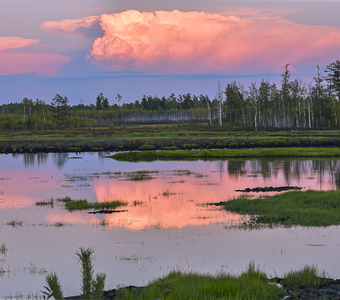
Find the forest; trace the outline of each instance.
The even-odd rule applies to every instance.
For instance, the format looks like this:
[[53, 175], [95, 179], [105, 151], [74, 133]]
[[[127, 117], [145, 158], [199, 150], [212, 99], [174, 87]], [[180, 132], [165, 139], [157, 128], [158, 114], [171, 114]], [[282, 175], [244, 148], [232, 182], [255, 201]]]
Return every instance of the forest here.
[[248, 87], [234, 80], [223, 87], [218, 82], [215, 97], [211, 99], [206, 95], [193, 95], [189, 93], [177, 96], [172, 93], [168, 97], [148, 96], [144, 95], [140, 100], [128, 103], [122, 103], [122, 96], [118, 93], [113, 104], [110, 106], [108, 99], [100, 92], [92, 104], [84, 105], [81, 98], [78, 105], [70, 105], [67, 96], [56, 95], [48, 104], [46, 100], [24, 98], [19, 102], [0, 105], [0, 130], [21, 130], [58, 129], [88, 127], [86, 128], [114, 126], [118, 124], [158, 124], [187, 123], [192, 122], [213, 124], [233, 128], [251, 128], [256, 131], [260, 129], [273, 128], [338, 128], [340, 115], [340, 60], [330, 63], [323, 71], [316, 65], [316, 74], [312, 82], [308, 83], [299, 78], [292, 78], [288, 63], [285, 67], [280, 82], [280, 86], [265, 79], [261, 80], [259, 84], [253, 81]]

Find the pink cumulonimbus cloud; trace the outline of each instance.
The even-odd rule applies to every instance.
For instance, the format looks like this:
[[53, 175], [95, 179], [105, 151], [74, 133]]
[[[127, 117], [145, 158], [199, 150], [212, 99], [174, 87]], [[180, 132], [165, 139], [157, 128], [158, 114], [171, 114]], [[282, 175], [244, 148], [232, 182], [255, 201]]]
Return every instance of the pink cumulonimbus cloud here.
[[169, 11], [141, 12], [134, 10], [130, 10], [119, 13], [105, 14], [98, 17], [92, 17], [73, 20], [64, 20], [52, 23], [47, 23], [42, 27], [53, 33], [79, 35], [79, 28], [91, 28], [98, 20], [103, 33], [95, 39], [86, 57], [87, 61], [101, 68], [108, 70], [116, 70], [120, 69], [150, 71], [160, 73], [241, 73], [282, 72], [282, 68], [285, 64], [290, 63], [295, 68], [310, 64], [310, 61], [326, 56], [335, 60], [340, 49], [340, 29], [323, 26], [314, 26], [300, 24], [286, 20], [276, 10], [275, 14], [264, 14], [259, 11], [253, 10], [249, 15], [242, 13], [237, 16], [237, 12], [218, 14], [217, 13]]
[[1, 63], [0, 68], [0, 75], [9, 75], [23, 73], [35, 73], [41, 75], [52, 75], [56, 73], [61, 64], [68, 62], [71, 59], [67, 56], [57, 54], [41, 53], [24, 53], [20, 52], [20, 48], [30, 47], [39, 43], [39, 40], [27, 39], [16, 37], [0, 37], [0, 59]]

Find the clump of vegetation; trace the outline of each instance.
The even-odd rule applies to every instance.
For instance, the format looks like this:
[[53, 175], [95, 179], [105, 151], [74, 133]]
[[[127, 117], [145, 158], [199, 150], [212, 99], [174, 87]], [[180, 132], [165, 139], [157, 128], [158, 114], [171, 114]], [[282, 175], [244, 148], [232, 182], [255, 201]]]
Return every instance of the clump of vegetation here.
[[239, 276], [227, 274], [220, 274], [216, 276], [193, 273], [172, 272], [165, 277], [151, 283], [141, 291], [129, 291], [128, 289], [120, 290], [119, 299], [166, 299], [171, 292], [171, 299], [262, 299], [279, 299], [286, 293], [275, 285], [270, 285], [266, 275], [257, 268], [252, 261], [247, 270]]
[[6, 255], [6, 254], [8, 250], [8, 248], [4, 242], [0, 247], [0, 253], [4, 255]]
[[14, 228], [22, 227], [24, 225], [24, 221], [14, 220], [10, 221], [5, 224], [11, 226]]
[[158, 159], [165, 160], [171, 160], [184, 159], [188, 160], [207, 159], [217, 159], [240, 158], [278, 157], [284, 157], [288, 158], [291, 157], [297, 158], [310, 157], [340, 157], [340, 148], [303, 148], [303, 152], [301, 148], [254, 148], [252, 149], [234, 149], [212, 150], [185, 150], [177, 151], [173, 150], [155, 151], [127, 152], [114, 154], [111, 157], [117, 160], [131, 161], [150, 160], [154, 160]]
[[38, 206], [51, 206], [53, 209], [54, 205], [54, 200], [52, 197], [50, 200], [42, 201], [35, 202], [35, 205]]
[[149, 174], [150, 172], [148, 171], [135, 171], [137, 172], [133, 172], [125, 173], [126, 177], [126, 180], [135, 181], [140, 181], [151, 180], [154, 178]]
[[311, 226], [327, 226], [340, 224], [340, 191], [319, 191], [310, 190], [306, 191], [293, 191], [280, 194], [270, 198], [263, 198], [251, 199], [244, 196], [225, 202], [224, 205], [225, 209], [245, 215], [250, 215], [254, 216], [253, 221], [257, 223], [276, 224], [282, 224], [288, 226], [294, 225]]
[[[80, 247], [80, 251], [75, 253], [78, 258], [78, 262], [81, 263], [81, 276], [82, 280], [81, 287], [81, 299], [94, 299], [99, 300], [103, 299], [104, 290], [105, 284], [106, 274], [102, 273], [97, 273], [94, 278], [94, 271], [93, 256], [94, 250], [90, 248], [86, 248]], [[56, 273], [47, 274], [46, 279], [47, 286], [45, 286], [45, 291], [43, 291], [44, 297], [46, 299], [53, 297], [56, 299], [60, 300], [64, 299], [63, 292], [60, 282]]]
[[156, 148], [154, 145], [150, 145], [146, 144], [141, 146], [138, 148], [141, 150], [152, 150]]
[[57, 201], [64, 203], [65, 208], [69, 211], [79, 210], [98, 209], [115, 209], [120, 206], [124, 206], [128, 204], [125, 202], [119, 201], [99, 202], [101, 203], [95, 202], [88, 202], [88, 199], [73, 200], [69, 197], [64, 197], [66, 198], [58, 198]]
[[308, 265], [304, 266], [302, 269], [298, 270], [291, 270], [287, 272], [284, 273], [283, 284], [286, 286], [310, 287], [318, 287], [322, 285], [327, 279], [329, 276], [325, 271], [319, 270], [318, 266], [314, 264], [310, 266]]

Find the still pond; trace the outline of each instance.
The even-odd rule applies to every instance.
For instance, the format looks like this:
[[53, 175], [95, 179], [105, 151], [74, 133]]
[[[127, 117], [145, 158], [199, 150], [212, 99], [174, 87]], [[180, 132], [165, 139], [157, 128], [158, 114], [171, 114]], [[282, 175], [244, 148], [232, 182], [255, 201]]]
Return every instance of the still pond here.
[[[58, 275], [66, 296], [78, 295], [80, 290], [80, 268], [75, 254], [81, 246], [95, 249], [95, 272], [107, 273], [106, 289], [111, 289], [124, 285], [143, 285], [173, 270], [193, 271], [215, 274], [221, 272], [237, 273], [244, 270], [250, 261], [254, 261], [269, 275], [280, 275], [291, 268], [316, 263], [333, 277], [340, 278], [340, 263], [338, 259], [340, 248], [340, 227], [334, 226], [317, 228], [296, 226], [288, 228], [280, 227], [249, 230], [241, 225], [248, 218], [224, 211], [221, 207], [207, 206], [206, 203], [225, 201], [242, 194], [234, 190], [249, 188], [276, 186], [298, 186], [304, 189], [327, 190], [340, 188], [340, 160], [250, 160], [192, 161], [119, 162], [107, 157], [110, 153], [43, 153], [37, 154], [0, 154], [0, 299], [41, 295], [47, 273], [55, 271]], [[61, 204], [39, 206], [35, 203], [67, 196], [76, 199], [86, 199], [91, 202], [122, 201], [127, 204], [116, 209], [122, 212], [107, 214], [90, 214], [86, 211], [67, 211]], [[135, 181], [138, 171], [144, 171], [144, 180]]]

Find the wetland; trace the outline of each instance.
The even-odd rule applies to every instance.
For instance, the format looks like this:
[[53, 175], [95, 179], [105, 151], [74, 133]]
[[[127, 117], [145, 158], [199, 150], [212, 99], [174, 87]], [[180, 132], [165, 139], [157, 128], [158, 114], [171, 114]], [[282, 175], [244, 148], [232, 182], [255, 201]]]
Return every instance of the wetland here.
[[270, 277], [282, 277], [289, 269], [316, 264], [333, 278], [340, 278], [339, 264], [337, 258], [339, 250], [340, 229], [336, 222], [322, 227], [309, 224], [275, 224], [271, 226], [263, 223], [258, 226], [243, 226], [253, 218], [246, 213], [237, 213], [235, 208], [228, 212], [223, 206], [207, 205], [239, 198], [249, 189], [245, 197], [252, 198], [274, 196], [279, 192], [268, 187], [288, 187], [301, 188], [303, 193], [309, 190], [327, 191], [340, 189], [340, 162], [337, 158], [263, 159], [235, 159], [206, 161], [200, 160], [141, 161], [135, 162], [121, 161], [110, 158], [112, 152], [67, 152], [63, 153], [48, 153], [0, 154], [0, 195], [0, 270], [1, 298], [23, 298], [41, 294], [46, 275], [52, 271], [57, 273], [63, 287], [65, 296], [78, 295], [81, 282], [79, 275], [80, 266], [76, 264], [75, 254], [79, 247], [90, 247], [95, 250], [95, 271], [106, 273], [106, 290], [126, 285], [145, 286], [152, 280], [178, 272], [196, 272], [213, 275], [224, 273], [239, 274], [253, 261]]

